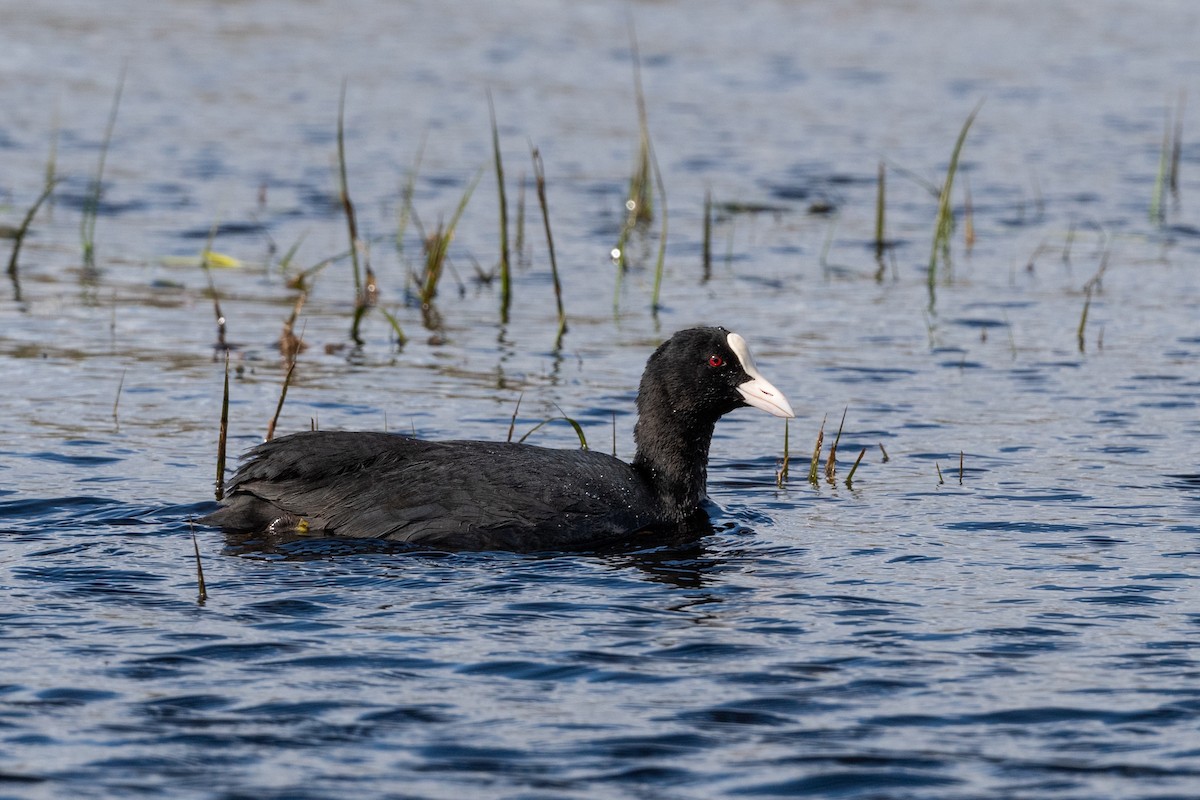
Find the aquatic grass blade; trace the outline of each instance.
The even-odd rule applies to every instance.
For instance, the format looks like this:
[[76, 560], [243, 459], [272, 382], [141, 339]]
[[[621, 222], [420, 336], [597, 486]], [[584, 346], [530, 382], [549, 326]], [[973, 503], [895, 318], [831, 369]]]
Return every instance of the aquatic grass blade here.
[[95, 230], [100, 204], [104, 174], [108, 152], [110, 148], [126, 77], [127, 64], [123, 64], [119, 77], [100, 149], [96, 173], [89, 185], [88, 193], [84, 203], [81, 221], [81, 238], [84, 266], [91, 270], [95, 265]]
[[[614, 315], [619, 311], [620, 289], [624, 270], [628, 267], [627, 249], [630, 236], [638, 226], [649, 222], [653, 217], [653, 191], [651, 182], [656, 170], [653, 160], [641, 71], [640, 54], [634, 24], [631, 16], [628, 24], [635, 93], [635, 99], [639, 128], [638, 156], [625, 201], [625, 219], [619, 233], [618, 240], [612, 251], [612, 256], [617, 268], [616, 285], [614, 295]], [[653, 309], [657, 307], [657, 296], [656, 292]], [[656, 279], [661, 281], [656, 268]], [[660, 262], [662, 248], [660, 244]]]
[[820, 454], [822, 450], [824, 437], [824, 429], [827, 418], [827, 414], [823, 419], [818, 432], [810, 464], [808, 478], [808, 482], [815, 487], [819, 485], [818, 475]]
[[[280, 398], [275, 405], [275, 414], [271, 416], [271, 420], [266, 427], [266, 442], [275, 438], [275, 428], [280, 420], [280, 416], [283, 412], [283, 402], [288, 398], [288, 386], [292, 385], [292, 376], [296, 368], [296, 358], [300, 353], [300, 343], [299, 341], [293, 349], [288, 360], [288, 371], [283, 376], [283, 384], [280, 388]], [[304, 340], [304, 332], [300, 332], [300, 341]]]
[[585, 450], [589, 449], [587, 443], [585, 435], [581, 425], [574, 419], [565, 415], [545, 419], [538, 423], [521, 437], [518, 441], [519, 444], [524, 442], [535, 432], [550, 422], [561, 421], [567, 422], [574, 430], [580, 442], [581, 449]]
[[194, 555], [196, 568], [198, 593], [197, 603], [201, 605], [205, 603], [208, 597], [206, 587], [200, 553], [197, 540], [194, 529], [189, 522], [189, 526], [191, 529], [191, 536], [194, 549]]
[[496, 117], [491, 93], [489, 89], [487, 94], [491, 126], [494, 161], [498, 192], [500, 239], [499, 271], [501, 292], [500, 309], [500, 320], [502, 324], [508, 324], [511, 301], [510, 255], [508, 237], [508, 229], [507, 206], [503, 168]]
[[713, 212], [711, 188], [706, 188], [704, 205], [703, 218], [702, 258], [703, 274], [702, 281], [706, 282], [711, 279], [712, 271], [712, 242]]
[[1081, 354], [1085, 352], [1085, 333], [1093, 291], [1090, 285], [1085, 288], [1085, 300], [1077, 330], [1077, 343], [1078, 349]]
[[112, 417], [119, 431], [119, 418], [118, 414], [119, 410], [119, 403], [121, 396], [125, 378], [128, 370], [123, 368], [119, 381], [113, 405], [112, 413]]
[[402, 348], [407, 343], [408, 339], [404, 332], [398, 319], [391, 313], [384, 308], [380, 307], [379, 310], [391, 326], [396, 337], [396, 343], [398, 348]]
[[852, 489], [852, 487], [854, 476], [865, 455], [867, 448], [863, 447], [854, 462], [845, 480], [845, 484], [848, 489]]
[[542, 213], [547, 242], [553, 286], [556, 302], [558, 317], [558, 326], [555, 341], [555, 350], [560, 350], [563, 336], [567, 329], [567, 321], [564, 308], [561, 285], [558, 273], [554, 244], [548, 212], [548, 205], [546, 195], [546, 186], [543, 163], [539, 150], [534, 146], [531, 153], [533, 164], [536, 190]]
[[307, 235], [307, 231], [302, 233], [286, 252], [280, 260], [278, 265], [281, 273], [286, 273], [291, 263]]
[[1167, 171], [1169, 167], [1170, 131], [1170, 120], [1168, 116], [1164, 131], [1158, 166], [1149, 209], [1150, 222], [1161, 225], [1165, 218], [1164, 197], [1166, 190]]
[[656, 314], [661, 307], [660, 298], [665, 262], [668, 233], [668, 218], [667, 199], [665, 187], [659, 165], [647, 131], [646, 136], [657, 191], [661, 217], [661, 225], [651, 302], [651, 311]]
[[951, 199], [954, 178], [957, 171], [961, 152], [968, 132], [983, 104], [982, 99], [970, 113], [963, 124], [952, 151], [945, 179], [939, 195], [938, 208], [935, 220], [935, 228], [927, 274], [928, 280], [929, 304], [930, 309], [934, 308], [939, 254], [948, 254], [950, 238], [953, 228], [953, 217]]
[[218, 441], [216, 472], [215, 498], [219, 501], [224, 497], [224, 477], [226, 458], [227, 439], [229, 416], [229, 351], [226, 349], [224, 363], [224, 378]]
[[784, 420], [784, 440], [782, 460], [776, 475], [776, 482], [777, 488], [783, 488], [787, 481], [789, 476], [790, 455], [789, 442], [789, 421], [786, 417]]
[[349, 251], [354, 279], [355, 293], [354, 310], [352, 316], [350, 335], [351, 340], [358, 345], [363, 343], [360, 333], [361, 321], [371, 304], [364, 288], [362, 270], [360, 263], [359, 253], [362, 243], [358, 233], [356, 213], [349, 191], [345, 150], [344, 115], [347, 81], [343, 79], [339, 100], [336, 137], [339, 181], [339, 196], [346, 219], [349, 242]]
[[842, 417], [833, 444], [832, 444], [826, 461], [825, 470], [825, 477], [827, 482], [833, 484], [835, 480], [837, 450], [843, 430], [846, 414], [848, 409], [844, 409]]
[[874, 278], [877, 283], [882, 283], [886, 273], [886, 264], [884, 258], [886, 247], [885, 229], [886, 193], [886, 162], [881, 159], [878, 165], [875, 225], [875, 256], [877, 264], [877, 268]]
[[523, 396], [523, 391], [518, 397], [511, 417], [506, 439], [506, 442], [511, 443], [515, 427], [515, 423]]
[[213, 301], [214, 314], [217, 327], [217, 347], [228, 352], [228, 346], [226, 340], [226, 333], [227, 321], [221, 310], [219, 295], [212, 275], [209, 257], [215, 237], [220, 225], [218, 220], [214, 220], [209, 232], [206, 242], [200, 257], [200, 267], [204, 271], [209, 291]]
[[480, 168], [467, 187], [449, 223], [425, 238], [426, 251], [424, 268], [420, 280], [419, 296], [424, 308], [429, 309], [437, 292], [437, 287], [444, 270], [449, 247], [460, 219], [483, 173], [483, 168]]
[[59, 179], [50, 179], [46, 184], [36, 200], [27, 211], [13, 237], [13, 246], [7, 268], [8, 275], [15, 280], [18, 274], [18, 260], [21, 247], [30, 226], [39, 209], [51, 195], [59, 182]]
[[1179, 168], [1181, 159], [1183, 128], [1183, 117], [1186, 106], [1187, 96], [1186, 90], [1181, 89], [1179, 95], [1176, 111], [1168, 185], [1177, 202], [1179, 198]]

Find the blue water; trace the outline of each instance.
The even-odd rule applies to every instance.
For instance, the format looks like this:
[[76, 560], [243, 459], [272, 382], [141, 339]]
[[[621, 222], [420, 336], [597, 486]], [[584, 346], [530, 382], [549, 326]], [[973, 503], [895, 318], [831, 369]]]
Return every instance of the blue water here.
[[[717, 798], [1192, 798], [1200, 795], [1200, 598], [1200, 426], [1197, 422], [1200, 227], [1194, 106], [1198, 10], [1188, 3], [937, 4], [675, 3], [470, 4], [314, 3], [62, 3], [1, 6], [0, 224], [16, 225], [42, 189], [48, 159], [62, 180], [24, 245], [17, 276], [0, 291], [0, 418], [0, 798]], [[792, 400], [790, 480], [778, 488], [783, 423], [748, 408], [719, 423], [710, 472], [714, 530], [691, 543], [577, 554], [427, 553], [319, 540], [274, 545], [193, 525], [212, 505], [224, 354], [199, 253], [215, 225], [214, 249], [242, 266], [211, 271], [230, 347], [230, 458], [263, 439], [287, 369], [276, 342], [299, 294], [289, 278], [320, 263], [295, 327], [304, 340], [278, 429], [400, 429], [431, 437], [504, 439], [519, 397], [517, 436], [564, 412], [582, 423], [592, 447], [630, 458], [634, 390], [647, 354], [675, 328], [721, 323], [747, 336], [763, 373]], [[651, 132], [667, 192], [668, 246], [661, 309], [649, 309], [662, 214], [633, 236], [619, 292], [611, 259], [638, 140], [628, 26], [636, 24]], [[337, 102], [345, 78], [347, 171], [380, 300], [409, 336], [402, 348], [379, 308], [366, 315], [361, 347], [348, 342], [353, 291], [334, 170]], [[498, 322], [497, 225], [487, 92], [497, 107], [513, 227], [523, 177], [525, 225], [509, 324]], [[480, 169], [438, 297], [439, 328], [412, 301], [422, 235], [446, 222]], [[927, 281], [936, 194], [964, 118], [982, 100], [956, 180], [951, 260]], [[126, 73], [96, 229], [96, 269], [82, 268], [79, 224], [122, 65]], [[541, 150], [570, 328], [561, 347], [528, 146]], [[1164, 134], [1183, 93], [1179, 181], [1151, 214]], [[878, 262], [873, 246], [877, 167], [887, 168], [887, 249]], [[710, 278], [701, 263], [705, 191], [716, 203]], [[540, 445], [578, 446], [570, 427], [552, 423], [532, 435]], [[824, 418], [821, 478], [808, 484], [809, 456]], [[415, 215], [395, 244], [413, 165]], [[832, 483], [822, 473], [844, 412]]]

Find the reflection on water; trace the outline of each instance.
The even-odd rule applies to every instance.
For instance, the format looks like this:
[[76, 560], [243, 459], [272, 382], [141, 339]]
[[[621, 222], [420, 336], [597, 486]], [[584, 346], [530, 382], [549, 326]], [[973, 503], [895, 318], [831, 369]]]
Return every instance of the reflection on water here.
[[[1186, 93], [1200, 70], [1194, 55], [1199, 9], [1188, 3], [1067, 2], [1031, 9], [974, 1], [955, 4], [635, 4], [650, 134], [669, 202], [662, 308], [649, 311], [662, 215], [633, 234], [619, 288], [610, 253], [620, 235], [639, 139], [626, 9], [602, 3], [489, 5], [280, 3], [63, 3], [7, 7], [0, 75], [0, 224], [16, 228], [52, 173], [62, 181], [36, 218], [0, 300], [4, 441], [0, 449], [0, 653], [0, 795], [16, 797], [708, 797], [997, 798], [1193, 797], [1200, 774], [1196, 719], [1197, 441], [1197, 149]], [[211, 509], [225, 334], [230, 347], [230, 453], [261, 441], [289, 369], [277, 343], [293, 309], [302, 342], [278, 429], [406, 429], [424, 437], [504, 439], [519, 398], [518, 433], [564, 413], [582, 422], [593, 448], [632, 456], [633, 394], [648, 352], [673, 329], [718, 323], [741, 332], [800, 415], [789, 427], [791, 481], [777, 489], [782, 426], [735, 412], [716, 431], [710, 475], [714, 523], [687, 541], [640, 541], [601, 552], [537, 554], [415, 552], [390, 543], [266, 540], [195, 529], [209, 599], [198, 605], [192, 521]], [[337, 107], [344, 78], [347, 180], [378, 293], [357, 348], [348, 343], [355, 293], [335, 167]], [[927, 270], [939, 189], [957, 131], [982, 97], [955, 179], [956, 226], [931, 310]], [[492, 92], [506, 174], [514, 268], [511, 320], [499, 325], [498, 230], [487, 93]], [[83, 270], [79, 231], [122, 63], [128, 64], [96, 221], [96, 270]], [[482, 169], [451, 243], [434, 315], [422, 312], [416, 286], [428, 237], [447, 222]], [[562, 347], [529, 150], [540, 150], [569, 328]], [[876, 179], [885, 167], [885, 245], [876, 260]], [[538, 444], [576, 447], [568, 426], [543, 426]], [[821, 419], [827, 420], [816, 487], [805, 480]], [[198, 269], [211, 234], [211, 249], [236, 268]], [[1176, 116], [1182, 123], [1175, 184], [1169, 168]], [[833, 440], [839, 441], [833, 481], [823, 471]]]

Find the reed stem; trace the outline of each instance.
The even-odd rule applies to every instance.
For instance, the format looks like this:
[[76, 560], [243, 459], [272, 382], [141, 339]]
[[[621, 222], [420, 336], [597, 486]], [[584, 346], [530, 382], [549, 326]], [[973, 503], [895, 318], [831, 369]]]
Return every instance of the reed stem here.
[[705, 193], [703, 227], [703, 246], [702, 250], [703, 282], [710, 281], [712, 272], [712, 229], [713, 225], [712, 210], [712, 199], [711, 188], [707, 188]]
[[847, 475], [845, 482], [847, 489], [852, 489], [853, 478], [857, 470], [865, 455], [867, 448], [863, 447]]
[[492, 97], [490, 89], [487, 94], [491, 126], [494, 160], [498, 191], [500, 238], [500, 255], [499, 268], [501, 289], [500, 312], [500, 320], [502, 324], [508, 324], [511, 298], [510, 254], [509, 250], [507, 208], [503, 167], [496, 118]]
[[45, 201], [49, 198], [59, 181], [53, 178], [48, 180], [41, 193], [26, 213], [13, 237], [14, 241], [8, 265], [7, 272], [10, 277], [15, 280], [18, 274], [18, 258], [23, 241], [36, 214]]
[[810, 468], [808, 476], [808, 482], [815, 487], [819, 485], [818, 477], [819, 471], [819, 461], [824, 439], [824, 429], [827, 418], [827, 416], [823, 418], [816, 440], [813, 453], [810, 464]]
[[358, 232], [354, 207], [350, 195], [347, 173], [344, 139], [344, 111], [347, 82], [343, 80], [339, 100], [337, 128], [337, 150], [340, 182], [339, 191], [340, 198], [347, 222], [350, 255], [355, 285], [355, 301], [350, 333], [351, 341], [360, 346], [363, 342], [360, 333], [361, 322], [370, 306], [375, 286], [367, 266], [368, 280], [365, 289], [358, 251], [362, 245]]
[[783, 488], [787, 481], [789, 476], [790, 455], [789, 446], [789, 420], [785, 417], [784, 443], [782, 461], [776, 475], [776, 482], [777, 488]]
[[224, 497], [224, 475], [226, 460], [227, 439], [229, 415], [229, 351], [225, 350], [223, 393], [220, 418], [216, 472], [215, 497], [219, 501]]
[[197, 603], [203, 605], [208, 598], [197, 538], [193, 527], [191, 533], [194, 549], [197, 576], [198, 592]]
[[563, 336], [567, 329], [567, 320], [564, 308], [561, 285], [559, 278], [554, 245], [548, 211], [548, 205], [546, 197], [546, 186], [543, 161], [538, 150], [535, 146], [532, 150], [532, 157], [536, 190], [542, 213], [546, 236], [558, 316], [558, 325], [555, 342], [555, 349], [560, 350]]
[[886, 165], [882, 159], [878, 165], [877, 191], [875, 215], [875, 249], [877, 258], [881, 258], [886, 247], [885, 232], [885, 204], [886, 182]]
[[98, 216], [103, 183], [103, 176], [126, 77], [127, 64], [123, 63], [106, 126], [104, 138], [101, 145], [96, 173], [89, 186], [89, 192], [84, 204], [81, 222], [81, 236], [84, 266], [91, 270], [95, 265], [94, 237], [96, 222]]
[[835, 482], [836, 466], [836, 456], [838, 447], [842, 433], [845, 419], [848, 408], [845, 408], [835, 438], [826, 461], [825, 472], [825, 479], [831, 484]]
[[961, 152], [968, 132], [983, 104], [981, 100], [967, 117], [958, 136], [953, 149], [944, 182], [939, 195], [938, 209], [935, 222], [935, 229], [928, 268], [928, 279], [929, 305], [930, 309], [934, 308], [939, 255], [940, 253], [945, 261], [948, 257], [950, 241], [954, 223], [951, 200], [954, 178], [957, 171]]

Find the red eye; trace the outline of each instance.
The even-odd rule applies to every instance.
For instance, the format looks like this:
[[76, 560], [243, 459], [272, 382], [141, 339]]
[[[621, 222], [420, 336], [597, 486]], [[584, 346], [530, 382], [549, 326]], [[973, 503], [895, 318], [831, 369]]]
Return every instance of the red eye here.
[[709, 366], [716, 368], [724, 365], [724, 359], [718, 355], [714, 354], [709, 357], [708, 362]]

